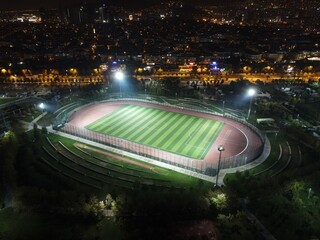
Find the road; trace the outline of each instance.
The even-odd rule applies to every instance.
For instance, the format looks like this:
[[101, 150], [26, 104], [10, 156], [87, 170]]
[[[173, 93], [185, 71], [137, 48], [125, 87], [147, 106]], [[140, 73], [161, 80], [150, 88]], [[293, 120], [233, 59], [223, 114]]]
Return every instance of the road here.
[[[302, 79], [303, 81], [307, 81], [310, 79], [317, 81], [320, 79], [320, 72], [314, 73], [303, 73], [294, 75], [270, 73], [269, 74], [263, 73], [220, 73], [216, 75], [204, 74], [199, 74], [183, 73], [177, 71], [173, 72], [165, 72], [149, 75], [148, 76], [132, 75], [139, 80], [144, 79], [161, 79], [169, 77], [176, 77], [181, 79], [182, 84], [185, 83], [185, 84], [189, 81], [200, 81], [202, 82], [207, 81], [218, 80], [222, 80], [226, 83], [240, 79], [246, 79], [250, 81], [254, 82], [258, 80], [265, 82], [270, 82], [277, 79]], [[27, 77], [12, 75], [6, 77], [4, 84], [32, 84], [55, 85], [60, 85], [77, 86], [90, 84], [95, 83], [102, 83], [107, 80], [103, 75], [90, 76], [78, 75], [74, 76], [58, 75], [46, 75], [41, 74], [37, 75], [31, 75]]]
[[178, 77], [182, 79], [182, 81], [199, 80], [199, 81], [222, 80], [228, 82], [243, 78], [253, 82], [260, 80], [264, 82], [271, 82], [272, 80], [283, 79], [302, 79], [303, 81], [307, 81], [310, 79], [317, 81], [320, 79], [320, 72], [314, 73], [308, 73], [294, 74], [296, 75], [291, 74], [265, 73], [222, 73], [217, 75], [201, 74], [180, 73], [178, 72], [163, 72], [160, 74], [155, 74], [147, 76], [142, 76], [134, 75], [138, 80], [151, 78], [152, 79], [156, 79], [170, 77]]

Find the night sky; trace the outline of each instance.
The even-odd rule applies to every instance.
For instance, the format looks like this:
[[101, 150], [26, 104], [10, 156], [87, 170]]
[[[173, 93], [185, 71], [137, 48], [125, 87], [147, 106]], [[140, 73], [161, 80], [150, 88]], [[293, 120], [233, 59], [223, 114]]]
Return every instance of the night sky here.
[[59, 5], [59, 3], [64, 6], [68, 5], [73, 4], [88, 2], [88, 3], [103, 2], [124, 6], [128, 6], [129, 7], [134, 6], [141, 7], [150, 5], [158, 3], [164, 0], [57, 0], [7, 0], [2, 3], [1, 2], [0, 10], [3, 9], [37, 9], [41, 7], [48, 8], [57, 8]]
[[[140, 8], [146, 7], [149, 5], [157, 4], [167, 0], [57, 0], [5, 0], [1, 1], [0, 10], [13, 9], [39, 9], [40, 7], [49, 8], [57, 8], [60, 2], [64, 6], [77, 3], [82, 3], [86, 1], [90, 3], [93, 2], [110, 2], [113, 4], [120, 5], [126, 7], [142, 7]], [[229, 2], [240, 1], [242, 0], [182, 0], [182, 2], [186, 2], [193, 5], [197, 5], [199, 3], [225, 4]]]
[[55, 8], [59, 6], [59, 3], [65, 6], [67, 5], [87, 2], [90, 3], [100, 2], [104, 2], [119, 5], [132, 7], [131, 6], [143, 7], [151, 4], [155, 4], [166, 0], [57, 0], [7, 0], [2, 3], [1, 3], [0, 10], [2, 9], [1, 8], [6, 9], [36, 9], [41, 7], [50, 8], [54, 7]]
[[62, 1], [52, 0], [7, 0], [1, 3], [1, 5], [0, 9], [35, 9], [41, 7], [47, 7], [49, 8], [54, 7], [58, 7], [59, 3], [59, 2], [63, 2], [64, 5], [76, 3], [82, 1], [74, 0], [64, 0]]

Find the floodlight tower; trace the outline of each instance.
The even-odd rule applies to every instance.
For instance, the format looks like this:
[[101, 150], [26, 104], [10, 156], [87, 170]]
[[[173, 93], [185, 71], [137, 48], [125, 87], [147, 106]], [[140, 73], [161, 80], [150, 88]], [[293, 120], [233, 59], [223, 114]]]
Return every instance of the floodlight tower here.
[[252, 100], [255, 94], [256, 94], [256, 90], [252, 88], [250, 88], [247, 93], [247, 94], [250, 98], [249, 110], [248, 111], [247, 120], [249, 119], [251, 111], [252, 104]]
[[121, 88], [121, 83], [124, 79], [124, 73], [121, 71], [117, 71], [114, 76], [117, 81], [119, 82], [120, 96], [121, 97], [122, 97]]
[[39, 106], [39, 107], [42, 111], [42, 113], [44, 113], [44, 109], [45, 107], [44, 103], [40, 103]]

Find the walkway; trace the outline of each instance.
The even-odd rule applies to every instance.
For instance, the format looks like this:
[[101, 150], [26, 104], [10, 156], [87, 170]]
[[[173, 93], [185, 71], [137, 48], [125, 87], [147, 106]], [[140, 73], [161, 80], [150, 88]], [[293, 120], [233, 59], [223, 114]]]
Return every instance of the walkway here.
[[30, 122], [21, 121], [24, 123], [28, 124], [28, 126], [26, 132], [32, 130], [35, 123], [36, 123], [43, 117], [48, 113], [46, 112], [44, 112]]
[[223, 169], [220, 170], [219, 175], [218, 184], [219, 186], [223, 186], [224, 184], [223, 180], [224, 180], [225, 175], [229, 173], [234, 173], [238, 171], [240, 172], [253, 168], [257, 166], [263, 162], [267, 159], [271, 151], [271, 146], [270, 142], [268, 138], [266, 138], [266, 143], [265, 141], [264, 149], [261, 155], [255, 160], [245, 165], [240, 166], [235, 168]]

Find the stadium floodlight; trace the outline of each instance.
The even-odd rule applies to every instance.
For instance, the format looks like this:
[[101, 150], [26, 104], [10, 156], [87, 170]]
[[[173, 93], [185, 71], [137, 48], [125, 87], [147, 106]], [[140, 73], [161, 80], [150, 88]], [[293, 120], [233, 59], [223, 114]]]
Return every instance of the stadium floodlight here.
[[219, 151], [219, 155], [218, 166], [216, 176], [216, 182], [215, 186], [218, 186], [218, 180], [220, 169], [221, 159], [221, 155], [222, 151], [226, 150], [225, 149], [223, 145], [219, 145], [217, 149]]
[[251, 111], [252, 104], [252, 100], [255, 94], [256, 94], [256, 90], [252, 88], [250, 88], [247, 93], [247, 94], [250, 98], [249, 110], [248, 111], [247, 120], [249, 119]]
[[119, 82], [120, 96], [121, 97], [122, 97], [121, 88], [121, 83], [124, 79], [124, 73], [121, 71], [117, 71], [114, 76], [117, 81]]

